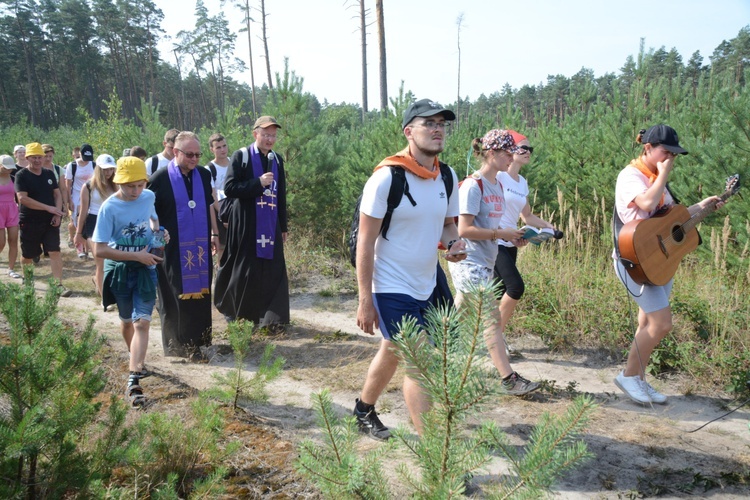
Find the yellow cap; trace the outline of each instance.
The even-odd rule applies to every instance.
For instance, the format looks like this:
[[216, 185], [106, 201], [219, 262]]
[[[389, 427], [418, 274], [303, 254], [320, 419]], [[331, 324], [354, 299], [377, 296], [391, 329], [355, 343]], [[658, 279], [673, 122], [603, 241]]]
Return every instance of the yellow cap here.
[[40, 143], [34, 142], [26, 145], [25, 150], [26, 148], [26, 157], [35, 156], [45, 156], [44, 152]]
[[112, 181], [117, 184], [126, 184], [143, 180], [147, 180], [148, 178], [144, 161], [136, 157], [122, 157], [117, 160], [117, 169]]

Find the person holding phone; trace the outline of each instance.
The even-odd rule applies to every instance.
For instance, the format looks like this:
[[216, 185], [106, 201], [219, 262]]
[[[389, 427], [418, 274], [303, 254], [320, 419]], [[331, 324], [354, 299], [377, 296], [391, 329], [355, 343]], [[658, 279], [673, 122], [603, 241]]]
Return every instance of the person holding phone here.
[[[460, 308], [464, 293], [468, 292], [472, 285], [490, 284], [494, 282], [494, 266], [498, 251], [497, 243], [498, 238], [512, 242], [517, 246], [523, 246], [529, 242], [522, 240], [523, 231], [516, 228], [515, 223], [505, 229], [501, 225], [502, 216], [506, 209], [502, 184], [497, 179], [498, 173], [507, 171], [515, 155], [523, 150], [516, 144], [512, 130], [492, 129], [481, 138], [475, 138], [472, 143], [473, 154], [482, 160], [480, 169], [462, 183], [459, 190], [459, 211], [458, 228], [459, 236], [465, 240], [468, 252], [466, 260], [458, 262], [449, 262], [449, 269], [457, 292], [456, 303]], [[525, 379], [512, 369], [505, 347], [499, 308], [494, 308], [492, 325], [485, 330], [485, 338], [492, 362], [502, 378], [503, 389], [509, 394], [520, 396], [538, 389], [539, 384]]]

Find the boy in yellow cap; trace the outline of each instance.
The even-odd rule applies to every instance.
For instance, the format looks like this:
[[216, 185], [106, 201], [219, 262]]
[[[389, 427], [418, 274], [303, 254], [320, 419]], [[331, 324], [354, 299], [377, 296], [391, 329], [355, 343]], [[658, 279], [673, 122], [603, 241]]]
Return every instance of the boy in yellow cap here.
[[121, 322], [121, 332], [130, 353], [129, 374], [125, 395], [133, 408], [144, 406], [146, 400], [139, 380], [151, 374], [144, 365], [148, 342], [151, 317], [156, 297], [156, 265], [164, 259], [149, 252], [154, 232], [159, 230], [159, 222], [154, 207], [154, 193], [145, 189], [147, 179], [145, 163], [136, 157], [122, 157], [117, 162], [117, 169], [113, 180], [119, 190], [102, 203], [91, 240], [94, 244], [94, 253], [97, 258], [104, 258], [104, 276], [102, 294], [103, 306], [105, 310], [109, 304], [117, 303]]
[[62, 297], [68, 297], [72, 295], [71, 291], [62, 286], [62, 258], [60, 252], [60, 224], [63, 213], [62, 208], [63, 198], [53, 171], [42, 168], [44, 153], [40, 143], [34, 142], [26, 145], [26, 157], [29, 162], [28, 168], [20, 169], [15, 177], [15, 187], [19, 205], [19, 220], [22, 261], [23, 266], [29, 265], [44, 252], [49, 255], [52, 274], [57, 283]]

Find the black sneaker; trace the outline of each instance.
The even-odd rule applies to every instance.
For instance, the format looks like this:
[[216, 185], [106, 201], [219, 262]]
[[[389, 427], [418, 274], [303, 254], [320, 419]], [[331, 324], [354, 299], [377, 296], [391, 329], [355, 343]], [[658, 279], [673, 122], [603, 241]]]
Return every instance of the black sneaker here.
[[532, 382], [522, 377], [517, 372], [513, 372], [508, 378], [502, 380], [502, 385], [504, 392], [510, 395], [521, 396], [537, 390], [539, 388], [540, 384], [536, 382]]
[[353, 413], [357, 420], [358, 427], [360, 432], [369, 436], [377, 440], [383, 441], [388, 440], [391, 436], [390, 432], [387, 427], [382, 424], [377, 415], [377, 414], [373, 405], [368, 412], [364, 413], [357, 410], [357, 405], [360, 400], [356, 398], [355, 406]]

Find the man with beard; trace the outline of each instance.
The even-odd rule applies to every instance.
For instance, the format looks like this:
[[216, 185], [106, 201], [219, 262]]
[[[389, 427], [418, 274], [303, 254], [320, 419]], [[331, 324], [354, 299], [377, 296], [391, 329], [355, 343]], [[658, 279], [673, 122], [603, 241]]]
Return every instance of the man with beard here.
[[217, 308], [229, 321], [240, 318], [253, 322], [257, 327], [289, 324], [289, 293], [283, 246], [287, 236], [286, 181], [283, 157], [271, 150], [277, 139], [277, 132], [281, 127], [272, 116], [262, 116], [255, 121], [253, 132], [255, 143], [234, 153], [224, 183], [225, 199], [222, 203], [222, 220], [228, 224], [226, 249], [219, 264], [215, 289]]
[[158, 309], [161, 321], [164, 355], [186, 357], [194, 361], [206, 360], [200, 348], [211, 344], [212, 332], [212, 319], [210, 285], [213, 270], [211, 252], [216, 250], [218, 243], [216, 223], [210, 212], [213, 201], [210, 172], [204, 168], [197, 168], [201, 154], [198, 137], [193, 132], [181, 132], [176, 138], [174, 144], [175, 156], [165, 168], [161, 168], [150, 178], [148, 187], [156, 196], [155, 207], [160, 223], [168, 232], [170, 239], [164, 250], [164, 260], [158, 267]]
[[[374, 405], [399, 366], [392, 339], [398, 332], [397, 324], [407, 317], [412, 318], [419, 324], [424, 324], [424, 314], [432, 302], [437, 273], [437, 246], [439, 241], [449, 250], [445, 258], [454, 263], [465, 258], [463, 241], [459, 239], [454, 219], [459, 213], [457, 188], [449, 194], [441, 170], [452, 176], [453, 186], [457, 185], [456, 175], [451, 168], [439, 162], [437, 156], [444, 148], [447, 120], [455, 120], [455, 114], [432, 101], [424, 99], [412, 104], [405, 112], [402, 126], [408, 145], [405, 149], [381, 161], [364, 187], [360, 208], [359, 233], [356, 256], [359, 303], [356, 323], [366, 333], [374, 335], [374, 328], [379, 328], [383, 336], [378, 352], [370, 365], [362, 391], [353, 412], [361, 432], [380, 440], [389, 439], [390, 433], [377, 416]], [[429, 409], [430, 403], [418, 382], [407, 373], [404, 378], [403, 391], [412, 422], [418, 433], [422, 432], [421, 414]], [[406, 189], [399, 205], [393, 210], [386, 238], [382, 237], [381, 228], [387, 209], [390, 188], [397, 168], [404, 169]]]

